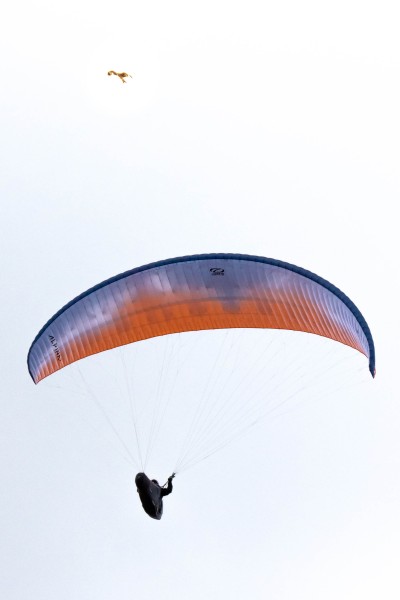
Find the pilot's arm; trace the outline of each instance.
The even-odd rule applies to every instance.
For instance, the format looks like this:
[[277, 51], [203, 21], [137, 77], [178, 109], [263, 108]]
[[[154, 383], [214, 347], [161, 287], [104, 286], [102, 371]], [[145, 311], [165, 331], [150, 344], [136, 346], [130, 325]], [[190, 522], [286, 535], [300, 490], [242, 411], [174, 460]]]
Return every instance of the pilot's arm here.
[[170, 494], [173, 490], [172, 479], [174, 478], [175, 474], [172, 474], [168, 479], [168, 484], [166, 488], [162, 488], [161, 491], [161, 493], [162, 497], [163, 497]]

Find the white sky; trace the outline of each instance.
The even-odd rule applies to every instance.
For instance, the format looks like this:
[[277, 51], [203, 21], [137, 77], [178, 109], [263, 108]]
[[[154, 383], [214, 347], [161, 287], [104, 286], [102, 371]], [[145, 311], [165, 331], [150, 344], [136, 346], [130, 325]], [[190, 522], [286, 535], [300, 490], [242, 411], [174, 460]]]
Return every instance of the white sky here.
[[[0, 99], [1, 265], [1, 342], [2, 380], [0, 434], [1, 493], [0, 596], [9, 600], [120, 600], [162, 598], [306, 600], [398, 600], [400, 545], [400, 409], [398, 401], [398, 211], [400, 184], [400, 59], [399, 14], [396, 2], [229, 2], [212, 0], [197, 4], [186, 2], [68, 2], [13, 2], [3, 10], [0, 28], [2, 91]], [[303, 266], [336, 284], [357, 304], [372, 329], [377, 351], [377, 377], [364, 382], [254, 428], [251, 434], [176, 479], [174, 495], [166, 499], [163, 521], [154, 522], [142, 512], [133, 483], [135, 473], [107, 441], [98, 414], [91, 402], [74, 403], [45, 383], [34, 387], [25, 368], [29, 344], [46, 320], [75, 295], [117, 273], [155, 260], [200, 252], [236, 252], [273, 257]], [[136, 73], [126, 86], [105, 74], [110, 68]]]

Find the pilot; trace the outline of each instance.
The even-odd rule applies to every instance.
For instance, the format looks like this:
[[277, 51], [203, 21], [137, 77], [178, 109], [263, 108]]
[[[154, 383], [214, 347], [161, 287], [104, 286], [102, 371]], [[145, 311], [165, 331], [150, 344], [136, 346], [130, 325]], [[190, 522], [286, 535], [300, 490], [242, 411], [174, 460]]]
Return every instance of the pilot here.
[[160, 521], [163, 513], [163, 497], [169, 495], [173, 489], [172, 480], [175, 476], [175, 472], [168, 478], [167, 483], [161, 486], [156, 479], [150, 480], [145, 473], [141, 472], [136, 475], [135, 480], [137, 490], [145, 512], [151, 517]]

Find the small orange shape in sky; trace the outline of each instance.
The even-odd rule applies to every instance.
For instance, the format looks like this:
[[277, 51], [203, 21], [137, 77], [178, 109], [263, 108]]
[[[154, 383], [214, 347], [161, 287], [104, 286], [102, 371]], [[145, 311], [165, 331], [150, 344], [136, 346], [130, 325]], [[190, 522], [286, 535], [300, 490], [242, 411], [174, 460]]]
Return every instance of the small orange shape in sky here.
[[108, 70], [108, 76], [114, 75], [120, 78], [120, 79], [122, 83], [126, 83], [125, 78], [130, 77], [132, 78], [133, 77], [129, 74], [125, 72], [115, 72], [114, 70], [110, 70], [109, 72]]

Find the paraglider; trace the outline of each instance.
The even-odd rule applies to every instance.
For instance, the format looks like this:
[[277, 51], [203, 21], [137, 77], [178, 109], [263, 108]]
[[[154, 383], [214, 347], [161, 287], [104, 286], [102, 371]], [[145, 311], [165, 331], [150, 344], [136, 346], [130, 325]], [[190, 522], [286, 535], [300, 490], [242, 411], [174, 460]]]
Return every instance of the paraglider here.
[[113, 70], [111, 70], [107, 72], [108, 76], [116, 75], [121, 81], [122, 83], [126, 83], [125, 79], [128, 77], [132, 78], [133, 77], [129, 74], [125, 72], [117, 72]]
[[138, 493], [144, 510], [151, 518], [159, 520], [161, 519], [163, 512], [163, 497], [164, 497], [172, 493], [173, 489], [172, 481], [175, 476], [175, 472], [168, 478], [167, 483], [163, 486], [161, 486], [156, 479], [150, 480], [145, 473], [138, 473], [135, 478]]
[[[187, 332], [236, 329], [245, 330], [283, 330], [312, 334], [333, 340], [356, 350], [367, 357], [370, 373], [375, 377], [375, 349], [370, 329], [360, 311], [346, 295], [326, 280], [300, 267], [275, 259], [246, 255], [221, 253], [188, 256], [165, 260], [139, 267], [113, 277], [94, 286], [65, 305], [45, 324], [34, 340], [28, 354], [28, 370], [35, 384], [75, 362], [92, 355], [152, 338]], [[166, 488], [144, 474], [150, 445], [135, 481], [144, 510], [150, 517], [159, 520], [163, 511], [162, 498], [172, 492], [172, 480], [175, 473], [211, 455], [236, 437], [228, 431], [235, 417], [239, 432], [252, 425], [250, 398], [240, 393], [235, 405], [235, 414], [224, 418], [222, 409], [230, 410], [230, 396], [225, 397], [220, 408], [205, 403], [211, 395], [207, 393], [200, 399], [203, 403], [195, 415], [182, 452]], [[159, 421], [153, 421], [151, 436], [157, 436]], [[137, 427], [134, 421], [139, 454], [142, 458]], [[217, 421], [222, 422], [224, 438], [217, 430]], [[264, 371], [268, 368], [261, 354], [258, 358]], [[259, 406], [267, 402], [267, 394], [261, 397]], [[209, 416], [209, 421], [200, 423], [202, 414]], [[193, 456], [187, 449], [193, 439]], [[250, 415], [242, 422], [242, 414]]]

